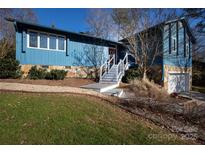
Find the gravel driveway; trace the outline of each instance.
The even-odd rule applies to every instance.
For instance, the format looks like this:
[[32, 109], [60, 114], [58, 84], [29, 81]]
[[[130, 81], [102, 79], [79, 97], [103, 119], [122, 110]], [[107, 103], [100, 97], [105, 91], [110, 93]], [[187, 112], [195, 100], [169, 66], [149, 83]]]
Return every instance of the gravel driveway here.
[[194, 99], [201, 101], [203, 101], [205, 104], [205, 94], [203, 93], [198, 92], [194, 91], [189, 91], [191, 92], [184, 92], [180, 94], [191, 98]]

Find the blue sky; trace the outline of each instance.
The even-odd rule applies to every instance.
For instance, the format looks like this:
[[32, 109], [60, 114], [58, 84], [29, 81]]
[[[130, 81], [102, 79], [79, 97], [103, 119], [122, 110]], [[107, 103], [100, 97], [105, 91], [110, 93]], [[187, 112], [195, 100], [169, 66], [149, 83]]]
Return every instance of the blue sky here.
[[88, 28], [86, 24], [86, 16], [88, 12], [89, 9], [67, 9], [53, 9], [55, 8], [49, 9], [45, 9], [33, 9], [36, 14], [37, 15], [39, 24], [46, 25], [44, 26], [49, 26], [53, 24], [58, 28], [63, 29], [70, 31], [79, 32], [88, 30]]

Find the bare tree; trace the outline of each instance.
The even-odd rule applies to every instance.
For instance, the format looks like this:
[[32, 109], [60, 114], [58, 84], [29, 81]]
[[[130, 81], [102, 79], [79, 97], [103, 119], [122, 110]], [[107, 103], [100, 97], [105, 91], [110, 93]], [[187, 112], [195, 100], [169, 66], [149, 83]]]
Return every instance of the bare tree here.
[[106, 9], [90, 9], [88, 12], [88, 14], [86, 20], [88, 27], [89, 34], [93, 36], [112, 40], [115, 31], [113, 30], [115, 29], [114, 26], [113, 21], [111, 15], [111, 11]]
[[26, 9], [0, 9], [0, 58], [4, 58], [7, 54], [8, 53], [12, 51], [10, 50], [14, 50], [15, 46], [15, 30], [13, 24], [5, 20], [5, 18], [12, 18], [23, 21], [32, 22], [37, 22], [37, 18], [35, 14], [32, 9], [28, 9], [24, 8]]
[[[83, 34], [87, 34], [95, 37], [102, 38], [101, 41], [101, 43], [103, 43], [103, 39], [108, 39], [112, 38], [113, 31], [111, 31], [113, 25], [112, 23], [112, 19], [110, 14], [110, 10], [104, 9], [90, 9], [88, 12], [88, 14], [86, 20], [88, 27], [88, 32], [84, 33], [80, 32]], [[79, 65], [87, 66], [88, 63], [90, 68], [84, 68], [84, 72], [89, 75], [91, 74], [90, 69], [88, 69], [91, 68], [94, 70], [94, 75], [96, 80], [100, 79], [99, 78], [99, 68], [105, 61], [104, 48], [97, 45], [97, 43], [96, 41], [96, 45], [88, 45], [84, 47], [84, 50], [82, 55], [80, 54], [75, 56], [76, 62], [78, 63], [77, 65], [81, 64]], [[93, 44], [95, 44], [95, 40], [92, 41], [94, 41]]]
[[159, 57], [162, 53], [160, 49], [162, 47], [162, 43], [159, 37], [161, 30], [157, 27], [153, 27], [153, 26], [162, 22], [174, 16], [175, 14], [175, 10], [159, 9], [114, 9], [112, 15], [113, 19], [118, 26], [119, 28], [119, 33], [121, 37], [126, 39], [122, 40], [128, 48], [128, 52], [134, 57], [140, 71], [143, 75], [143, 79], [147, 78], [147, 73], [151, 67], [155, 62], [156, 57]]
[[205, 54], [205, 9], [203, 8], [187, 8], [182, 10], [185, 11], [182, 14], [182, 16], [185, 16], [188, 20], [189, 24], [191, 25], [192, 31], [194, 35], [195, 36], [197, 41], [196, 40], [196, 45], [194, 46], [193, 55], [193, 60], [197, 61], [201, 61], [205, 60], [204, 58]]
[[105, 48], [95, 45], [85, 45], [84, 44], [83, 51], [74, 55], [75, 61], [75, 65], [82, 66], [86, 66], [82, 68], [86, 75], [87, 75], [86, 77], [96, 78], [95, 79], [97, 82], [99, 79], [99, 68], [105, 60], [104, 49]]

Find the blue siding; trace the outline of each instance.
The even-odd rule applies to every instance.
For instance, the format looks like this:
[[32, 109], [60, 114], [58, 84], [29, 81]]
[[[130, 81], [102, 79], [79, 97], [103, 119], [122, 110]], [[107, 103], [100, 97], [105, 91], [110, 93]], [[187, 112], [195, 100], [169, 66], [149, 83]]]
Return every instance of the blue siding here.
[[[168, 25], [165, 25], [164, 29], [163, 38], [163, 63], [164, 65], [168, 65], [182, 67], [191, 67], [192, 65], [192, 55], [190, 58], [187, 54], [186, 58], [184, 55], [184, 28], [182, 23], [180, 22], [179, 22], [178, 39], [179, 37], [178, 44], [178, 56], [176, 51], [175, 53], [173, 50], [173, 41], [171, 41], [171, 46], [172, 46], [171, 50], [171, 54], [169, 54], [169, 37]], [[176, 36], [176, 22], [171, 24], [171, 39], [174, 36]], [[192, 54], [192, 49], [190, 51]]]
[[84, 43], [73, 41], [71, 39], [67, 39], [66, 44], [67, 42], [67, 48], [66, 46], [67, 51], [60, 51], [46, 50], [30, 48], [27, 48], [27, 40], [24, 36], [23, 38], [22, 35], [25, 36], [25, 32], [16, 32], [16, 59], [20, 61], [20, 64], [31, 64], [35, 65], [36, 64], [43, 65], [47, 65], [68, 66], [93, 66], [93, 64], [86, 58], [89, 50], [91, 54], [93, 51], [92, 49], [94, 48], [98, 50], [99, 54], [96, 55], [102, 55], [104, 59], [100, 62], [99, 60], [99, 66], [101, 62], [103, 64], [108, 57], [108, 47], [101, 46], [97, 45]]

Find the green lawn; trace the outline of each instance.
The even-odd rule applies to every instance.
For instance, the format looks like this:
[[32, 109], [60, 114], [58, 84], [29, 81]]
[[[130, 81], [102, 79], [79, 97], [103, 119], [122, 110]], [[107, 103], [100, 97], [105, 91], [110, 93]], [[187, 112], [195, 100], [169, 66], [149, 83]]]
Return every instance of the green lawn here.
[[38, 94], [7, 93], [0, 93], [0, 144], [190, 144], [186, 141], [179, 140], [179, 138], [163, 129], [123, 111], [117, 107], [90, 97], [82, 96], [60, 95]]

